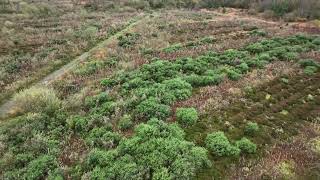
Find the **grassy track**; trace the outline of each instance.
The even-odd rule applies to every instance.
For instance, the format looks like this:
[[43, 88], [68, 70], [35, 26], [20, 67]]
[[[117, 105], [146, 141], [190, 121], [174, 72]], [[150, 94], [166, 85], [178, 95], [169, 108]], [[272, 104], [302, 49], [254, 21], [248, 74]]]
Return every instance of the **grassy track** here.
[[[39, 86], [51, 84], [50, 83], [55, 80], [58, 79], [81, 63], [85, 61], [93, 52], [103, 47], [117, 39], [117, 38], [123, 34], [128, 31], [137, 24], [144, 20], [146, 16], [142, 14], [142, 16], [137, 18], [135, 17], [132, 22], [122, 30], [112, 36], [101, 42], [94, 47], [88, 51], [79, 56], [67, 64], [63, 66], [59, 69], [51, 73], [46, 76], [41, 80], [37, 82], [30, 86]], [[14, 107], [14, 102], [9, 97], [9, 100], [4, 103], [0, 106], [0, 120], [6, 118], [10, 112]]]

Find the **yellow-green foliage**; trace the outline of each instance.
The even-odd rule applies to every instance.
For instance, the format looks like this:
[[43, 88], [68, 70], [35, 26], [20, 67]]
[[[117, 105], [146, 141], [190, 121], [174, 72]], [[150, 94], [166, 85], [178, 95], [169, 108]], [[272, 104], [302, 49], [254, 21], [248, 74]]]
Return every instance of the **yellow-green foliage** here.
[[290, 161], [285, 161], [283, 162], [282, 162], [276, 166], [277, 171], [283, 179], [291, 179], [295, 177], [294, 166], [295, 165], [294, 162]]
[[20, 92], [14, 96], [14, 101], [18, 108], [23, 112], [43, 112], [52, 113], [59, 109], [61, 106], [61, 102], [52, 89], [49, 89], [45, 87], [33, 87]]
[[320, 137], [319, 137], [312, 139], [310, 142], [311, 150], [318, 154], [320, 154]]

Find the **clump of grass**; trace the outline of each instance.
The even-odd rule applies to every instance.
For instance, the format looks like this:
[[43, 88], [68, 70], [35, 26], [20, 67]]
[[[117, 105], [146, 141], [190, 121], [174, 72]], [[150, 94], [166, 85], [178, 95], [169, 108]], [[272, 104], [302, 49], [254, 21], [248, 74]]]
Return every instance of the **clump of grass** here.
[[14, 101], [18, 108], [23, 112], [40, 112], [53, 113], [60, 108], [62, 103], [53, 90], [45, 87], [33, 87], [31, 88], [30, 88], [20, 92], [14, 96]]

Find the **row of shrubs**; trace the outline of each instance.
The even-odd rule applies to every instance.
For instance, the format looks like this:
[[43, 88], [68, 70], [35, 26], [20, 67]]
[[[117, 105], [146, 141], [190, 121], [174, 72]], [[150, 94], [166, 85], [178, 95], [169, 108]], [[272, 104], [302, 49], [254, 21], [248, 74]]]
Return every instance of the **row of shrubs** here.
[[[220, 53], [210, 52], [196, 58], [181, 58], [174, 61], [169, 61], [154, 59], [151, 63], [142, 65], [141, 67], [133, 71], [127, 72], [120, 72], [112, 77], [105, 79], [101, 81], [102, 86], [109, 88], [114, 88], [118, 89], [119, 95], [125, 100], [119, 104], [115, 101], [102, 103], [98, 109], [103, 110], [100, 113], [110, 112], [110, 106], [119, 106], [128, 113], [131, 113], [134, 119], [144, 119], [157, 118], [163, 120], [171, 115], [171, 106], [175, 101], [184, 100], [191, 96], [193, 88], [203, 86], [220, 84], [224, 78], [228, 78], [232, 80], [237, 80], [253, 68], [261, 68], [271, 62], [276, 60], [293, 61], [298, 61], [300, 53], [306, 52], [313, 50], [319, 49], [319, 42], [320, 38], [317, 36], [311, 36], [297, 35], [284, 38], [275, 38], [258, 42], [247, 46], [239, 50], [230, 49]], [[97, 111], [94, 107], [91, 111]]]
[[233, 156], [237, 156], [241, 153], [244, 153], [251, 154], [256, 152], [257, 148], [256, 144], [252, 143], [249, 139], [245, 138], [245, 137], [240, 140], [236, 141], [234, 145], [230, 143], [228, 139], [222, 131], [219, 131], [214, 133], [208, 134], [205, 140], [206, 148], [215, 155], [218, 156], [227, 156], [231, 157]]

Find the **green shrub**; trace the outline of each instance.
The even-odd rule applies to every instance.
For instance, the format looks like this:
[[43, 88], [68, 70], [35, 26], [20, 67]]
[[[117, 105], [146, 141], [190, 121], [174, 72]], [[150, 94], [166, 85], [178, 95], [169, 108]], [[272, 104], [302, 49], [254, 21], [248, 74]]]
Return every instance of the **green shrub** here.
[[110, 131], [106, 128], [93, 128], [89, 133], [86, 139], [87, 144], [88, 144], [92, 147], [104, 148], [109, 149], [116, 147], [119, 143], [122, 137], [121, 136], [119, 133], [112, 132]]
[[198, 114], [196, 109], [194, 108], [178, 108], [176, 111], [176, 113], [177, 121], [181, 124], [189, 126], [189, 125], [193, 125], [198, 119]]
[[267, 32], [263, 30], [260, 30], [257, 29], [250, 31], [250, 35], [258, 36], [262, 36], [263, 37], [267, 35]]
[[61, 102], [56, 95], [53, 90], [43, 87], [33, 87], [20, 92], [14, 96], [14, 101], [17, 106], [21, 111], [26, 112], [38, 112], [53, 113], [57, 111], [61, 106]]
[[64, 180], [64, 171], [60, 168], [56, 168], [56, 169], [50, 172], [49, 171], [48, 178], [46, 179], [51, 180]]
[[228, 139], [224, 134], [223, 132], [219, 131], [214, 133], [208, 134], [205, 140], [206, 147], [215, 155], [218, 156], [237, 156], [240, 154], [240, 150], [238, 147], [234, 146], [230, 143]]
[[320, 43], [320, 37], [318, 37], [316, 38], [311, 42], [315, 45], [318, 45], [319, 47]]
[[185, 80], [193, 86], [196, 87], [211, 85], [216, 85], [223, 81], [224, 76], [222, 75], [216, 75], [208, 76], [206, 75], [202, 76], [193, 74], [185, 77], [184, 78]]
[[160, 104], [159, 100], [158, 100], [155, 98], [151, 97], [146, 100], [143, 101], [138, 105], [136, 109], [139, 116], [145, 119], [157, 118], [163, 120], [167, 118], [170, 114], [171, 111], [170, 106], [164, 105], [165, 104]]
[[113, 79], [107, 78], [102, 80], [101, 80], [100, 84], [103, 86], [109, 87], [113, 87], [116, 83], [117, 82]]
[[91, 109], [90, 112], [92, 114], [97, 114], [105, 116], [110, 116], [114, 113], [117, 106], [118, 105], [114, 102], [113, 101], [109, 101], [109, 102], [102, 103], [102, 104], [98, 106]]
[[166, 80], [161, 83], [165, 86], [165, 90], [166, 92], [171, 94], [178, 100], [182, 100], [186, 99], [192, 95], [192, 86], [188, 83], [180, 78], [176, 78], [174, 79]]
[[216, 39], [210, 36], [209, 37], [205, 37], [200, 40], [200, 43], [206, 44], [210, 44], [215, 42], [216, 40]]
[[164, 52], [167, 53], [171, 53], [179, 50], [183, 48], [182, 44], [180, 43], [172, 45], [170, 45], [170, 46], [163, 49]]
[[93, 74], [104, 67], [105, 67], [105, 62], [97, 60], [91, 60], [93, 61], [86, 62], [80, 66], [75, 70], [75, 74], [79, 75], [86, 76]]
[[109, 94], [105, 93], [107, 92], [103, 92], [99, 94], [94, 96], [90, 96], [85, 99], [85, 103], [84, 103], [86, 107], [91, 108], [99, 106], [104, 103], [112, 100], [112, 99]]
[[258, 55], [257, 56], [257, 60], [259, 61], [263, 61], [268, 62], [269, 60], [269, 62], [273, 60], [271, 56], [270, 58], [270, 55], [267, 53], [262, 53]]
[[55, 157], [47, 155], [43, 155], [30, 162], [26, 168], [27, 170], [25, 174], [25, 179], [31, 179], [29, 180], [36, 179], [41, 179], [45, 178], [45, 177], [49, 171], [54, 169], [57, 167], [57, 163], [55, 159]]
[[81, 132], [85, 132], [88, 128], [88, 122], [86, 118], [85, 117], [77, 116], [74, 116], [70, 117], [67, 121], [67, 122], [69, 126], [69, 128], [70, 128], [76, 132], [81, 133]]
[[132, 119], [130, 115], [125, 115], [119, 120], [118, 125], [118, 127], [122, 130], [126, 130], [132, 127], [133, 125]]
[[140, 37], [141, 35], [137, 33], [127, 33], [118, 37], [118, 42], [119, 40], [118, 45], [121, 47], [128, 48], [133, 46]]
[[242, 139], [236, 142], [236, 146], [240, 149], [242, 153], [246, 153], [251, 154], [255, 153], [257, 148], [256, 144], [252, 143], [249, 139], [245, 138], [242, 138]]
[[320, 64], [314, 60], [312, 59], [302, 59], [304, 60], [300, 60], [298, 63], [301, 65], [299, 66], [306, 68], [304, 67], [311, 66], [320, 67]]
[[237, 68], [240, 72], [245, 73], [248, 71], [249, 71], [249, 65], [248, 67], [247, 63], [244, 62], [242, 63], [241, 64], [236, 66], [236, 70]]
[[155, 170], [157, 171], [153, 174], [153, 178], [151, 179], [156, 180], [166, 180], [173, 179], [173, 178], [170, 174], [168, 169], [166, 168], [161, 168], [163, 169]]
[[245, 128], [245, 133], [249, 135], [253, 135], [259, 131], [259, 127], [257, 123], [252, 122], [248, 122]]
[[228, 78], [235, 81], [236, 80], [240, 79], [242, 75], [236, 71], [235, 70], [229, 69], [227, 72], [227, 74]]
[[[122, 140], [117, 148], [108, 151], [96, 150], [92, 150], [89, 154], [87, 160], [88, 171], [91, 172], [90, 179], [112, 179], [116, 178], [123, 179], [142, 179], [145, 177], [152, 179], [167, 177], [171, 177], [174, 179], [188, 179], [194, 177], [197, 171], [206, 166], [210, 163], [207, 156], [207, 151], [203, 148], [197, 147], [192, 143], [184, 140], [184, 131], [176, 124], [167, 124], [162, 121], [152, 119], [145, 124], [143, 123], [139, 125], [135, 128], [135, 132], [132, 137], [128, 138]], [[170, 166], [170, 171], [165, 170]]]
[[263, 45], [260, 43], [256, 43], [248, 45], [245, 49], [252, 53], [261, 53], [265, 51], [266, 50], [264, 45]]
[[306, 66], [304, 70], [304, 73], [308, 75], [314, 75], [318, 70], [318, 68], [314, 66]]
[[177, 63], [180, 63], [178, 64], [182, 65], [182, 69], [184, 72], [185, 73], [190, 73], [201, 74], [205, 72], [208, 68], [208, 63], [199, 59], [193, 60], [195, 59], [189, 58], [184, 58], [177, 60], [176, 64]]
[[94, 26], [90, 26], [88, 27], [84, 28], [86, 29], [81, 30], [80, 36], [85, 39], [90, 40], [94, 39], [98, 32], [98, 28]]

